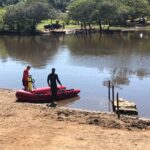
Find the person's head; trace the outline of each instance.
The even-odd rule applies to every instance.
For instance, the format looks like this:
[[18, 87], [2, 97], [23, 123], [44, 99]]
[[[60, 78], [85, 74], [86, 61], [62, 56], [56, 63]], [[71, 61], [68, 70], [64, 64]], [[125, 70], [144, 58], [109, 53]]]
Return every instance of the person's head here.
[[27, 66], [27, 69], [30, 70], [31, 68], [31, 66]]
[[52, 73], [55, 73], [55, 68], [52, 68]]

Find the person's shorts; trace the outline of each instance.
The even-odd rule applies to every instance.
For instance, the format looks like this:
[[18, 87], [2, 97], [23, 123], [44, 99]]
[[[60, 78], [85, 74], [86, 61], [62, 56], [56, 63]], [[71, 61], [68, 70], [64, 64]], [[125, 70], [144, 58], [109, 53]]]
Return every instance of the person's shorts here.
[[28, 81], [22, 80], [22, 83], [24, 87], [27, 87], [28, 85]]

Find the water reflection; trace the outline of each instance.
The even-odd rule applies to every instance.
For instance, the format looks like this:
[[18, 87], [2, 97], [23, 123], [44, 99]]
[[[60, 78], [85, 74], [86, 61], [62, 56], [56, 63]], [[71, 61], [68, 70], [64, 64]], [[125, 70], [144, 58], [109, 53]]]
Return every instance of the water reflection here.
[[[30, 64], [34, 67], [43, 67], [47, 65], [47, 61], [50, 59], [51, 60], [53, 60], [53, 58], [57, 52], [59, 45], [59, 41], [60, 39], [56, 37], [50, 38], [42, 36], [27, 36], [29, 37], [23, 36], [5, 36], [0, 38], [0, 44], [5, 48], [1, 48], [0, 53], [0, 55], [2, 59], [7, 59], [5, 58], [9, 57], [15, 60], [29, 63]], [[4, 53], [3, 51], [4, 49]]]
[[[111, 76], [109, 80], [111, 81], [111, 84], [117, 88], [119, 88], [123, 85], [129, 85], [130, 81], [128, 78], [129, 78], [130, 74], [126, 68], [122, 68], [118, 69], [116, 68], [111, 72]], [[103, 85], [108, 87], [108, 80], [105, 80], [103, 83]]]
[[1, 87], [14, 88], [20, 88], [18, 78], [21, 80], [22, 71], [26, 64], [32, 65], [32, 73], [37, 80], [37, 86], [41, 86], [45, 85], [46, 77], [49, 72], [48, 70], [52, 67], [56, 67], [64, 84], [72, 88], [76, 87], [81, 89], [80, 98], [81, 99], [69, 104], [68, 106], [96, 110], [102, 110], [107, 111], [109, 108], [107, 98], [107, 88], [103, 86], [109, 79], [114, 83], [121, 96], [136, 102], [142, 116], [150, 116], [150, 110], [146, 107], [150, 104], [147, 100], [149, 99], [149, 93], [148, 89], [150, 84], [150, 57], [149, 44], [150, 32], [133, 32], [126, 33], [112, 34], [99, 34], [87, 36], [83, 35], [47, 36], [48, 35], [40, 36], [0, 36], [0, 69], [2, 70], [0, 79]]
[[58, 104], [58, 106], [70, 106], [68, 105], [72, 104], [80, 99], [80, 97], [78, 96], [73, 98], [62, 100], [64, 101], [59, 101]]
[[[99, 68], [101, 71], [105, 69], [109, 69], [112, 75], [110, 79], [117, 84], [128, 85], [130, 81], [129, 81], [128, 77], [131, 75], [135, 75], [139, 77], [141, 79], [143, 79], [144, 75], [145, 77], [149, 77], [150, 73], [149, 64], [150, 64], [150, 60], [149, 58], [150, 54], [148, 40], [149, 34], [147, 33], [143, 34], [143, 39], [139, 39], [139, 34], [138, 32], [136, 33], [132, 33], [118, 34], [114, 34], [110, 36], [104, 34], [95, 36], [96, 35], [90, 36], [73, 36], [71, 42], [68, 44], [70, 49], [71, 49], [72, 55], [76, 56], [76, 59], [73, 60], [73, 63], [75, 63], [79, 65], [95, 67]], [[92, 57], [92, 62], [91, 60]]]
[[[147, 69], [149, 62], [149, 57], [150, 53], [149, 48], [149, 42], [147, 38], [143, 39], [138, 38], [139, 33], [123, 33], [121, 34], [113, 34], [109, 36], [105, 34], [100, 35], [100, 34], [88, 36], [83, 35], [79, 36], [49, 36], [20, 36], [6, 36], [0, 37], [0, 44], [1, 46], [0, 51], [0, 55], [1, 59], [5, 61], [8, 57], [19, 61], [23, 61], [27, 62], [31, 64], [35, 67], [42, 67], [46, 66], [49, 60], [53, 62], [53, 59], [58, 52], [59, 48], [63, 45], [67, 45], [67, 46], [70, 51], [70, 59], [74, 63], [79, 65], [88, 66], [90, 65], [93, 66], [97, 65], [98, 68], [103, 69], [104, 67], [113, 68], [116, 66], [117, 69], [120, 65], [127, 68], [131, 66], [131, 71], [133, 67], [134, 69], [142, 71], [143, 67]], [[143, 33], [143, 38], [144, 36], [149, 37], [149, 34]], [[92, 56], [92, 61], [90, 60]], [[141, 70], [140, 65], [142, 68]]]
[[96, 55], [94, 56], [101, 55], [107, 55], [118, 54], [123, 54], [130, 55], [135, 53], [138, 54], [146, 54], [147, 52], [149, 53], [148, 49], [147, 49], [149, 46], [147, 37], [146, 40], [144, 37], [150, 36], [146, 34], [147, 35], [143, 34], [143, 38], [144, 39], [139, 38], [139, 33], [122, 33], [120, 34], [116, 34], [108, 35], [104, 34], [100, 35], [100, 34], [88, 36], [80, 35], [82, 36], [72, 36], [72, 38], [69, 37], [68, 44], [70, 49], [77, 55], [82, 55], [80, 54], [87, 55]]
[[[111, 73], [110, 79], [118, 85], [127, 85], [130, 83], [129, 76], [131, 75], [135, 75], [139, 77], [139, 79], [143, 79], [145, 77], [149, 77], [150, 73], [149, 65], [150, 63], [149, 55], [150, 57], [149, 44], [149, 32], [137, 32], [135, 33], [124, 33], [108, 35], [104, 34], [100, 34], [88, 36], [83, 35], [77, 36], [32, 36], [0, 36], [0, 58], [2, 62], [7, 62], [7, 59], [10, 58], [13, 60], [22, 62], [23, 63], [25, 62], [30, 64], [36, 68], [44, 68], [48, 63], [52, 63], [56, 60], [56, 56], [59, 59], [57, 55], [59, 50], [62, 53], [63, 45], [67, 46], [65, 53], [68, 53], [69, 63], [76, 65], [88, 67], [97, 67], [101, 72], [105, 69], [109, 69]], [[63, 54], [66, 60], [66, 54]], [[142, 39], [140, 38], [142, 34]]]

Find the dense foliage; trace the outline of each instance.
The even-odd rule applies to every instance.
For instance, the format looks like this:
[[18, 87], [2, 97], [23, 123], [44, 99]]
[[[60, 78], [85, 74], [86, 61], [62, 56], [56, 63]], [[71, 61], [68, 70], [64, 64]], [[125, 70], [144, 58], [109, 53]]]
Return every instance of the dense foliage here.
[[4, 21], [7, 26], [8, 26], [9, 30], [19, 32], [28, 32], [32, 33], [36, 31], [36, 25], [42, 21], [42, 20], [51, 18], [51, 19], [55, 18], [56, 12], [53, 8], [48, 5], [48, 3], [39, 2], [29, 3], [21, 2], [15, 5], [10, 5], [10, 6], [6, 8], [6, 13], [4, 17]]
[[52, 4], [55, 8], [60, 10], [65, 11], [68, 4], [72, 1], [74, 0], [48, 0], [49, 3]]
[[[36, 25], [42, 21], [42, 20], [59, 18], [58, 14], [62, 14], [65, 16], [65, 20], [67, 20], [66, 16], [69, 16], [69, 19], [74, 20], [80, 24], [81, 24], [85, 29], [88, 25], [90, 29], [92, 24], [98, 24], [102, 31], [102, 25], [108, 25], [108, 29], [112, 25], [126, 25], [127, 20], [133, 21], [132, 20], [143, 17], [150, 17], [150, 0], [0, 0], [0, 7], [1, 5], [0, 14], [0, 29], [18, 32], [36, 32]], [[64, 15], [64, 11], [65, 13], [67, 15]], [[57, 14], [56, 12], [57, 9]]]
[[0, 0], [0, 6], [5, 6], [15, 4], [19, 2], [19, 0]]
[[101, 29], [101, 23], [110, 25], [117, 24], [126, 24], [126, 20], [129, 19], [135, 19], [140, 17], [149, 16], [150, 12], [150, 6], [148, 1], [146, 0], [75, 0], [68, 6], [69, 12], [69, 14], [70, 18], [80, 22], [84, 24], [84, 26], [95, 23], [95, 22], [99, 23]]
[[34, 2], [35, 3], [41, 1], [39, 2], [43, 1], [41, 2], [46, 2], [52, 5], [55, 9], [59, 9], [60, 10], [65, 11], [68, 4], [72, 1], [74, 0], [0, 0], [0, 6], [6, 6], [19, 3], [20, 2], [27, 2], [29, 4]]
[[4, 8], [0, 8], [0, 15], [1, 13], [0, 18], [0, 30], [3, 30], [4, 26], [4, 15], [6, 11]]

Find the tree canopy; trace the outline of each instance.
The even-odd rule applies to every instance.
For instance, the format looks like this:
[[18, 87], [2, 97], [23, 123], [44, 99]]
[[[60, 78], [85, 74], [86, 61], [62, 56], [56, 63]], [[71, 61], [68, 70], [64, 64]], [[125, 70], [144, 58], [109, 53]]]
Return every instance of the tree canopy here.
[[0, 7], [4, 8], [5, 11], [1, 11], [0, 14], [1, 15], [0, 20], [1, 28], [4, 27], [11, 31], [24, 32], [35, 32], [37, 24], [46, 19], [53, 19], [58, 18], [58, 14], [66, 14], [63, 16], [68, 16], [70, 20], [74, 20], [81, 24], [86, 28], [87, 24], [90, 28], [92, 24], [98, 24], [102, 30], [102, 24], [110, 26], [113, 25], [126, 25], [127, 20], [132, 20], [143, 17], [150, 17], [150, 0], [0, 0]]
[[74, 1], [72, 0], [49, 0], [47, 1], [51, 4], [57, 9], [62, 10], [60, 11], [65, 11], [68, 4], [70, 4], [70, 2]]
[[69, 4], [68, 8], [69, 12], [69, 17], [74, 20], [79, 21], [84, 24], [91, 24], [97, 22], [100, 24], [102, 23], [110, 25], [111, 24], [120, 24], [124, 23], [125, 24], [127, 19], [135, 19], [140, 17], [149, 16], [150, 14], [150, 5], [148, 0], [115, 0], [117, 1], [111, 0], [74, 0], [73, 2]]
[[19, 0], [0, 0], [0, 6], [5, 6], [15, 4], [19, 2]]
[[6, 8], [6, 12], [4, 21], [7, 26], [13, 31], [22, 32], [35, 32], [36, 28], [36, 25], [42, 21], [42, 20], [50, 18], [54, 18], [55, 16], [55, 10], [48, 5], [48, 3], [44, 3], [40, 2], [32, 3], [29, 5], [30, 4], [23, 2], [21, 2], [16, 5], [12, 5]]

